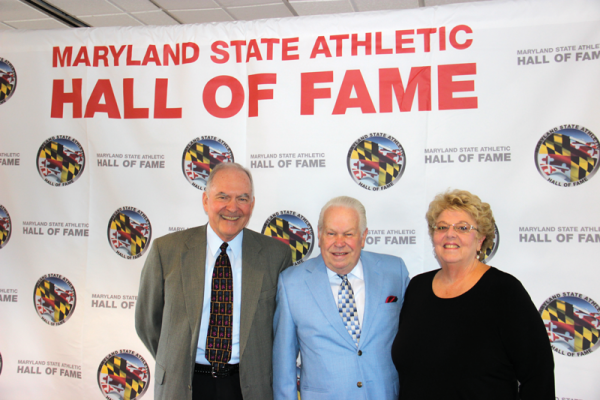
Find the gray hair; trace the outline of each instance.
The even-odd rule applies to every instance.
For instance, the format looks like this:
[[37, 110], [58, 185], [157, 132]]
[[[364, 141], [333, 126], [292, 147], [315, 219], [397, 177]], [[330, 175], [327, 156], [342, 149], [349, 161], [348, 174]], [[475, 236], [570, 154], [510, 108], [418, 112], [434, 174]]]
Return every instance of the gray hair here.
[[319, 217], [318, 224], [318, 228], [321, 232], [323, 230], [324, 222], [324, 215], [327, 210], [332, 207], [341, 207], [350, 208], [356, 211], [359, 217], [359, 230], [362, 236], [363, 232], [367, 229], [367, 225], [366, 210], [363, 204], [358, 200], [354, 198], [347, 196], [340, 196], [334, 198], [330, 200], [325, 204], [321, 210]]
[[253, 179], [250, 170], [244, 167], [240, 164], [233, 162], [223, 162], [218, 164], [212, 169], [208, 178], [206, 182], [206, 187], [205, 192], [208, 193], [213, 182], [214, 178], [218, 172], [227, 169], [235, 169], [244, 172], [247, 176], [250, 182], [251, 190], [250, 196], [254, 199], [254, 190]]

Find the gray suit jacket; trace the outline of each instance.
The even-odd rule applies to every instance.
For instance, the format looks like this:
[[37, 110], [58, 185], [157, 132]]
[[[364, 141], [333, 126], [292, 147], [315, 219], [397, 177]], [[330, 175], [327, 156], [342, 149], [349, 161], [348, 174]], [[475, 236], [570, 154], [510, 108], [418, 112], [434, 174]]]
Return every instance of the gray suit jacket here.
[[[135, 324], [138, 335], [155, 359], [155, 399], [173, 400], [192, 399], [192, 381], [199, 334], [204, 292], [206, 248], [206, 225], [167, 235], [155, 240], [151, 248], [142, 271], [140, 285], [135, 314]], [[280, 242], [244, 228], [242, 247], [242, 295], [240, 325], [240, 381], [244, 400], [268, 400], [273, 398], [272, 385], [272, 349], [273, 335], [272, 324], [279, 273], [292, 264], [290, 247]]]

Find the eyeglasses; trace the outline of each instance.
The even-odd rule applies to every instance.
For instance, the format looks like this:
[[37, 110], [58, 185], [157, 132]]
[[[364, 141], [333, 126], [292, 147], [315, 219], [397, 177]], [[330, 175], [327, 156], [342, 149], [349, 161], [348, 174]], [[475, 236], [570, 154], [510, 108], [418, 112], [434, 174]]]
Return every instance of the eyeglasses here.
[[477, 231], [479, 229], [465, 222], [461, 222], [455, 224], [439, 223], [433, 225], [434, 232], [443, 233], [448, 232], [450, 227], [454, 228], [455, 232], [462, 234], [466, 234], [473, 230]]

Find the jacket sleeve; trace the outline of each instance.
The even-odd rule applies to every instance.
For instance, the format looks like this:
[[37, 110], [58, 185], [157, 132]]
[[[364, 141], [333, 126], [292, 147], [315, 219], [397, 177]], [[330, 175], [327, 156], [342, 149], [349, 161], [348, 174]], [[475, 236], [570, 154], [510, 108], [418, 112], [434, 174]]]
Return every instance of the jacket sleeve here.
[[144, 265], [141, 276], [139, 289], [135, 312], [135, 325], [136, 331], [139, 337], [154, 358], [156, 358], [161, 331], [164, 303], [164, 278], [159, 247], [159, 241], [154, 241]]
[[277, 305], [274, 317], [273, 374], [273, 391], [275, 400], [298, 400], [297, 387], [296, 359], [298, 355], [299, 347], [297, 335], [297, 327], [291, 314], [283, 277], [280, 275], [278, 282], [278, 288], [276, 300]]
[[405, 303], [404, 302], [404, 297], [406, 293], [406, 291], [410, 282], [410, 276], [407, 268], [403, 260], [401, 259], [400, 258], [401, 277], [402, 295], [401, 304]]

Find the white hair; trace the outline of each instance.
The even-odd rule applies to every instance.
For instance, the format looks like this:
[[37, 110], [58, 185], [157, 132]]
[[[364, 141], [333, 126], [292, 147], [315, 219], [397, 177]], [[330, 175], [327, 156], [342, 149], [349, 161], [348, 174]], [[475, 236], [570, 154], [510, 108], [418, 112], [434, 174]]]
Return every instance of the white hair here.
[[243, 172], [247, 175], [250, 182], [251, 190], [250, 194], [252, 199], [254, 196], [254, 192], [253, 179], [250, 170], [237, 163], [233, 162], [223, 162], [216, 165], [211, 171], [206, 183], [206, 188], [205, 190], [207, 194], [209, 191], [215, 176], [219, 171], [227, 169], [235, 169]]
[[318, 224], [318, 228], [321, 232], [323, 230], [324, 222], [324, 215], [327, 210], [332, 207], [341, 207], [350, 208], [356, 211], [359, 217], [359, 229], [362, 235], [367, 228], [366, 210], [363, 204], [358, 200], [354, 198], [347, 196], [340, 196], [332, 199], [327, 202], [322, 208], [319, 217]]

